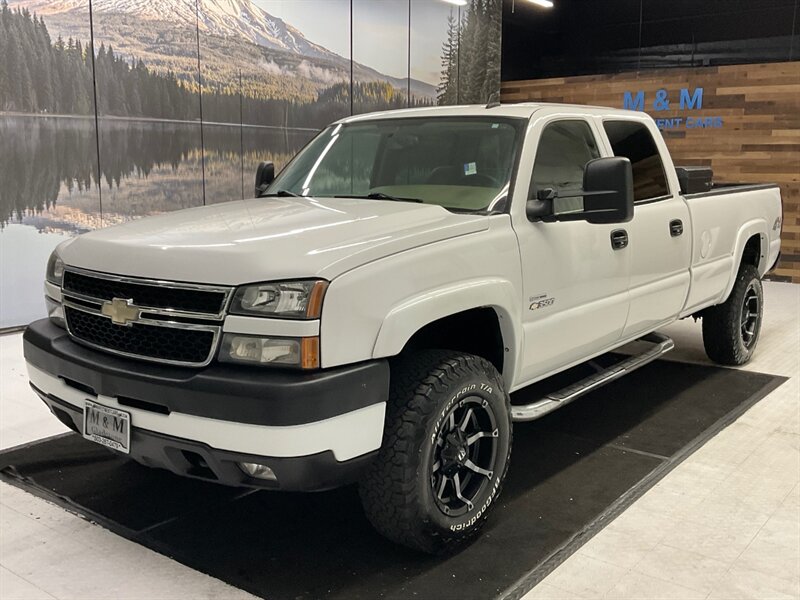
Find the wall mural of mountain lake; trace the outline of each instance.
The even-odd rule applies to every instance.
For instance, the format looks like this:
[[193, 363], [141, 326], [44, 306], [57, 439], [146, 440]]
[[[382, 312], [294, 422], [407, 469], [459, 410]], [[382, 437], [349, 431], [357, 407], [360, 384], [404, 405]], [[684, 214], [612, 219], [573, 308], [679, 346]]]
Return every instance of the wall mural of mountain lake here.
[[322, 127], [352, 113], [439, 104], [482, 103], [499, 91], [501, 0], [471, 0], [462, 8], [440, 0], [352, 0], [335, 0], [93, 0], [91, 29], [88, 0], [0, 0], [0, 191], [0, 329], [25, 324], [45, 314], [41, 289], [47, 255], [59, 242], [80, 233], [153, 214], [251, 196], [256, 164], [271, 159], [279, 169]]

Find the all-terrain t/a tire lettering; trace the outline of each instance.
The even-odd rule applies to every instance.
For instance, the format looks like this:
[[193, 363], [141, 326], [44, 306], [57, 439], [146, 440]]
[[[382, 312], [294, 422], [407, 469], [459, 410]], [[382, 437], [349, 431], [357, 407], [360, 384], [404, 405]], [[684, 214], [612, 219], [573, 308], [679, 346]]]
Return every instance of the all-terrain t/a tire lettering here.
[[399, 544], [430, 553], [444, 552], [470, 539], [480, 530], [500, 492], [509, 462], [512, 433], [507, 394], [498, 371], [484, 358], [458, 352], [433, 350], [399, 358], [392, 366], [392, 378], [383, 443], [380, 453], [360, 483], [360, 492], [366, 515], [378, 531]]

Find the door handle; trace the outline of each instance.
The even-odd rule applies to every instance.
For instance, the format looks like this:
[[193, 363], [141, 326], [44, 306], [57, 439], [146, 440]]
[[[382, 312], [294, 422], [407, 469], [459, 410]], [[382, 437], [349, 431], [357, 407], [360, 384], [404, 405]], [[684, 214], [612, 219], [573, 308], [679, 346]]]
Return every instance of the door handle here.
[[677, 237], [683, 234], [683, 222], [679, 219], [675, 219], [670, 222], [669, 226], [670, 230], [670, 235], [673, 237]]
[[612, 248], [615, 250], [623, 249], [628, 246], [628, 235], [626, 230], [622, 229], [618, 229], [611, 232], [610, 236]]

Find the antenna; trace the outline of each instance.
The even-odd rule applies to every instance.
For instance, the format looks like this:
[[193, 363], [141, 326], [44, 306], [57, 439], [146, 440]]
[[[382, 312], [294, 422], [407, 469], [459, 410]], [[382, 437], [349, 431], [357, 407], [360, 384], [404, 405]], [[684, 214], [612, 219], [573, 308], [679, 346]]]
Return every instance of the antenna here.
[[501, 106], [501, 104], [498, 100], [498, 92], [492, 92], [489, 96], [487, 100], [486, 109], [490, 109], [495, 108]]

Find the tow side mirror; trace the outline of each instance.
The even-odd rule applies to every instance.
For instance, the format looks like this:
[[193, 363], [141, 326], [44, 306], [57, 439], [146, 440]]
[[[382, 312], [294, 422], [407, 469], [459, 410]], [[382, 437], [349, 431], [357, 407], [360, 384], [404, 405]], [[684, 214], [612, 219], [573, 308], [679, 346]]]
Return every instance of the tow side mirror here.
[[255, 186], [254, 190], [256, 198], [260, 197], [274, 180], [275, 178], [275, 170], [274, 163], [270, 161], [265, 161], [258, 164], [255, 180]]
[[[633, 219], [634, 203], [632, 167], [629, 159], [622, 157], [609, 157], [590, 160], [585, 166], [582, 190], [561, 192], [551, 188], [538, 189], [536, 198], [528, 201], [526, 208], [527, 217], [531, 220], [556, 221], [572, 221], [583, 220], [595, 224], [621, 223], [628, 222]], [[569, 203], [558, 203], [557, 199], [582, 198], [584, 203], [582, 209]], [[570, 206], [566, 211], [559, 210], [558, 204]]]
[[609, 157], [594, 159], [585, 165], [583, 185], [584, 191], [584, 209], [583, 213], [587, 221], [594, 224], [623, 223], [632, 221], [634, 213], [634, 200], [632, 167], [629, 159], [624, 157]]

